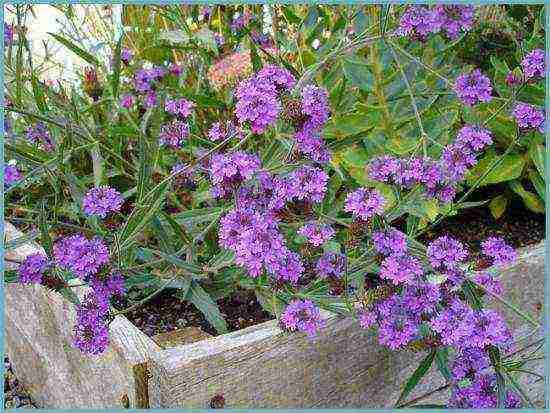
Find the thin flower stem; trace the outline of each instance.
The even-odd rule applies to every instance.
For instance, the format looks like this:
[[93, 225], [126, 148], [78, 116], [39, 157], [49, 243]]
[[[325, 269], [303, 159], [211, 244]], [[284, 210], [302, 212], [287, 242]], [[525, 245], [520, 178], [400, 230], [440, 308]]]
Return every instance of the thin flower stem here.
[[400, 52], [406, 56], [413, 61], [420, 65], [445, 82], [448, 87], [452, 89], [454, 86], [453, 82], [451, 81], [447, 78], [439, 73], [434, 69], [417, 58], [405, 50], [400, 47], [396, 44], [392, 42], [388, 41], [388, 42]]
[[412, 107], [420, 130], [422, 142], [423, 153], [424, 157], [427, 157], [427, 147], [426, 140], [428, 136], [423, 126], [422, 121], [414, 95], [412, 88], [406, 75], [395, 51], [392, 45], [388, 42], [387, 42], [396, 64], [399, 70], [406, 85], [410, 98]]
[[512, 385], [519, 394], [522, 399], [524, 403], [528, 404], [531, 407], [535, 407], [534, 403], [527, 394], [522, 387], [509, 372], [505, 372], [505, 373], [507, 377], [510, 381]]
[[319, 212], [319, 215], [333, 221], [334, 222], [341, 225], [347, 227], [345, 228], [349, 228], [352, 226], [338, 219], [327, 215], [323, 213]]

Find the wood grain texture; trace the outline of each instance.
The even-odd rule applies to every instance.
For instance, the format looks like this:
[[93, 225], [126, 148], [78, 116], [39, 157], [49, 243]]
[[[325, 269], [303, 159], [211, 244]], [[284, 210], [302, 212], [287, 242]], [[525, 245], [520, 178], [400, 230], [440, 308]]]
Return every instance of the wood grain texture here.
[[[72, 332], [76, 315], [74, 306], [57, 293], [38, 285], [7, 284], [5, 291], [5, 317], [7, 354], [11, 361], [16, 375], [32, 395], [37, 404], [44, 407], [112, 407], [121, 406], [121, 398], [127, 393], [130, 402], [130, 406], [134, 406], [136, 397], [132, 371], [132, 365], [146, 362], [150, 353], [161, 349], [123, 316], [117, 316], [110, 325], [111, 344], [103, 355], [91, 357], [82, 355], [79, 350], [72, 347]], [[9, 252], [11, 260], [21, 261], [30, 254], [44, 251], [32, 242]], [[4, 237], [8, 240], [23, 236], [16, 228], [6, 222]], [[88, 289], [76, 287], [75, 291], [79, 297], [83, 295]]]
[[[306, 407], [392, 407], [398, 398], [405, 381], [416, 368], [425, 354], [406, 351], [394, 353], [378, 345], [376, 339], [360, 329], [352, 320], [333, 317], [319, 337], [312, 340], [301, 334], [291, 334], [281, 331], [274, 321], [195, 343], [161, 351], [152, 356], [149, 368], [152, 375], [150, 386], [151, 407], [166, 407], [207, 408], [212, 398], [219, 394], [223, 395], [227, 407], [301, 408]], [[544, 248], [542, 244], [521, 250], [518, 265], [502, 272], [502, 279], [509, 296], [521, 308], [530, 309], [543, 295]], [[410, 395], [411, 399], [446, 383], [435, 368]], [[529, 388], [536, 399], [543, 397], [541, 384]], [[511, 328], [516, 331], [525, 324], [511, 316]], [[444, 393], [427, 400], [434, 402], [446, 401], [449, 395]], [[521, 280], [522, 287], [518, 288], [517, 280]]]

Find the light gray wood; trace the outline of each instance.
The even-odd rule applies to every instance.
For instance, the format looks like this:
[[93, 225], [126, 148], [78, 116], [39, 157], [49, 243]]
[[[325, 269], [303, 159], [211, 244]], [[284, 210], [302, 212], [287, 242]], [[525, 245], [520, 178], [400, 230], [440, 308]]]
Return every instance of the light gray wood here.
[[[72, 332], [76, 315], [74, 306], [57, 293], [39, 285], [7, 284], [5, 292], [5, 324], [7, 351], [15, 373], [18, 378], [28, 390], [37, 404], [46, 407], [121, 407], [123, 395], [127, 395], [132, 407], [135, 402], [135, 387], [133, 381], [132, 367], [137, 364], [146, 362], [150, 353], [160, 349], [157, 345], [123, 316], [117, 316], [110, 325], [110, 344], [105, 353], [99, 356], [85, 356], [71, 346]], [[44, 251], [37, 245], [33, 243], [24, 245], [6, 254], [11, 260], [21, 261], [30, 254]], [[6, 222], [5, 237], [7, 241], [23, 236], [16, 228]], [[79, 287], [74, 289], [79, 296], [83, 295], [88, 289]]]
[[[362, 330], [351, 320], [332, 317], [318, 338], [311, 340], [302, 334], [289, 334], [280, 330], [274, 321], [199, 342], [157, 352], [151, 357], [150, 368], [153, 377], [150, 386], [151, 407], [208, 407], [211, 399], [217, 394], [223, 394], [227, 407], [271, 407], [288, 408], [311, 407], [391, 407], [398, 398], [405, 380], [410, 376], [426, 353], [415, 353], [408, 351], [392, 353], [378, 345], [375, 339]], [[540, 245], [521, 250], [518, 265], [502, 272], [503, 283], [514, 304], [529, 311], [536, 302], [542, 300], [543, 289], [544, 247]], [[436, 368], [409, 397], [414, 398], [445, 383]], [[503, 312], [510, 317], [512, 330], [517, 331], [525, 325], [508, 311]], [[530, 388], [536, 398], [543, 398], [542, 385]], [[430, 398], [432, 402], [440, 402], [448, 398], [448, 393]]]
[[[9, 355], [16, 374], [39, 404], [46, 407], [120, 407], [126, 394], [131, 407], [136, 406], [136, 396], [143, 406], [148, 401], [149, 407], [209, 407], [211, 399], [218, 394], [225, 398], [225, 407], [264, 407], [281, 408], [304, 407], [390, 407], [397, 399], [404, 381], [414, 370], [425, 353], [400, 352], [393, 353], [377, 344], [376, 339], [350, 319], [330, 317], [326, 327], [316, 339], [309, 339], [303, 334], [282, 332], [273, 321], [221, 336], [203, 339], [201, 333], [185, 338], [156, 337], [163, 349], [122, 316], [118, 316], [110, 325], [111, 344], [104, 355], [97, 357], [84, 356], [70, 346], [74, 316], [74, 307], [59, 295], [40, 286], [25, 286], [9, 284], [6, 289], [6, 337]], [[532, 304], [542, 300], [543, 288], [544, 252], [542, 245], [525, 249], [517, 267], [502, 272], [507, 295], [514, 303], [530, 312], [538, 307]], [[444, 383], [438, 372], [431, 372], [410, 396], [415, 397]], [[41, 248], [37, 244], [21, 246], [11, 258], [19, 260]], [[148, 383], [143, 379], [138, 387], [134, 381], [134, 365], [145, 372], [145, 363], [148, 371]], [[12, 239], [22, 235], [12, 226], [6, 223], [7, 238]], [[515, 331], [524, 327], [524, 323], [508, 312]], [[447, 399], [446, 393], [430, 398], [423, 402], [436, 402]], [[538, 399], [543, 396], [540, 385], [533, 385], [532, 390]], [[176, 338], [187, 344], [173, 346]]]

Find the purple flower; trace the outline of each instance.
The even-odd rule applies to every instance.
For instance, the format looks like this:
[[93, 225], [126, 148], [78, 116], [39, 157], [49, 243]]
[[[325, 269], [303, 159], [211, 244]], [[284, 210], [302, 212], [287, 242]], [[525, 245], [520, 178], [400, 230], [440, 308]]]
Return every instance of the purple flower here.
[[294, 136], [298, 151], [313, 161], [321, 164], [325, 164], [329, 162], [331, 158], [330, 152], [329, 152], [321, 135], [314, 131], [307, 129], [303, 129], [296, 132]]
[[473, 106], [480, 102], [489, 102], [492, 98], [492, 89], [489, 78], [481, 73], [480, 69], [475, 69], [470, 73], [460, 74], [456, 80], [454, 89], [462, 103], [468, 106]]
[[130, 49], [124, 48], [121, 52], [121, 61], [125, 64], [129, 64], [131, 60], [132, 60], [134, 56], [132, 51]]
[[14, 35], [14, 26], [6, 23], [4, 23], [4, 42], [6, 46], [10, 45], [13, 41]]
[[544, 112], [536, 107], [526, 103], [520, 102], [516, 104], [516, 105], [512, 113], [513, 117], [515, 118], [518, 125], [522, 130], [537, 129], [540, 133], [544, 133], [544, 127], [545, 117]]
[[325, 320], [321, 319], [320, 310], [309, 300], [297, 300], [297, 299], [290, 302], [281, 315], [281, 322], [285, 328], [291, 331], [299, 331], [306, 332], [310, 337], [314, 337], [320, 329], [324, 328], [326, 324]]
[[226, 121], [224, 122], [215, 122], [209, 130], [208, 135], [209, 139], [213, 141], [218, 141], [223, 140], [236, 133], [236, 126], [230, 121]]
[[122, 206], [123, 200], [119, 192], [114, 188], [106, 186], [92, 188], [88, 191], [82, 201], [84, 212], [88, 215], [97, 216], [104, 218], [110, 213], [115, 212], [119, 212]]
[[18, 269], [19, 275], [19, 282], [25, 284], [40, 284], [42, 280], [44, 273], [48, 270], [51, 265], [47, 257], [39, 253], [28, 255], [25, 259], [21, 264]]
[[254, 20], [254, 16], [248, 12], [246, 12], [236, 18], [235, 16], [230, 24], [230, 28], [232, 31], [236, 31], [241, 29], [247, 26], [250, 22]]
[[267, 271], [280, 281], [288, 281], [294, 283], [296, 283], [304, 271], [304, 267], [300, 259], [299, 255], [285, 248], [284, 249], [268, 253], [265, 259], [265, 264]]
[[505, 81], [506, 83], [509, 87], [512, 87], [519, 84], [521, 81], [514, 73], [510, 72], [506, 75]]
[[524, 75], [525, 80], [529, 80], [533, 78], [541, 77], [541, 78], [545, 76], [545, 55], [543, 49], [535, 49], [525, 56], [521, 63]]
[[[496, 375], [489, 373], [476, 375], [473, 379], [467, 381], [463, 384], [459, 383], [453, 386], [451, 398], [449, 402], [449, 407], [453, 408], [470, 409], [481, 409], [496, 408], [498, 404], [497, 397]], [[506, 397], [504, 405], [505, 408], [521, 408], [519, 397], [509, 389], [506, 393]]]
[[343, 274], [345, 270], [346, 262], [346, 257], [342, 254], [338, 254], [334, 252], [330, 251], [324, 254], [317, 262], [316, 267], [316, 271], [319, 277], [323, 279], [333, 276], [333, 277], [340, 278]]
[[255, 134], [260, 134], [264, 132], [268, 126], [275, 124], [280, 111], [280, 103], [277, 97], [277, 93], [275, 85], [269, 81], [258, 79], [254, 77], [240, 83], [235, 92], [235, 97], [238, 99], [235, 107], [235, 113], [240, 124], [250, 122], [251, 131]]
[[322, 225], [311, 222], [306, 224], [300, 229], [298, 233], [303, 236], [307, 238], [310, 243], [317, 247], [321, 246], [323, 244], [334, 236], [334, 229], [329, 225]]
[[4, 167], [4, 184], [8, 187], [15, 183], [15, 182], [20, 180], [24, 178], [23, 177], [22, 173], [18, 170], [16, 166], [7, 164]]
[[256, 77], [260, 82], [269, 82], [275, 85], [277, 91], [286, 90], [284, 91], [289, 91], [295, 86], [296, 80], [294, 76], [288, 70], [278, 66], [274, 65], [267, 65], [257, 72]]
[[374, 189], [361, 188], [347, 195], [345, 203], [344, 210], [352, 214], [355, 218], [359, 217], [366, 221], [367, 220], [377, 214], [382, 214], [384, 210], [385, 200], [379, 192]]
[[224, 155], [218, 154], [213, 156], [210, 168], [210, 174], [213, 185], [212, 192], [214, 197], [224, 197], [231, 194], [232, 189], [237, 187], [243, 182], [251, 178], [253, 174], [257, 172], [261, 167], [260, 159], [255, 155], [248, 154], [239, 151], [229, 155]]
[[217, 46], [219, 47], [225, 44], [225, 40], [224, 36], [218, 33], [214, 33], [214, 40]]
[[364, 329], [368, 329], [372, 327], [377, 321], [377, 315], [375, 311], [369, 311], [361, 310], [358, 315], [359, 317], [359, 321], [360, 327]]
[[369, 178], [376, 181], [388, 183], [395, 177], [400, 168], [401, 164], [401, 160], [394, 157], [388, 155], [384, 155], [373, 159], [369, 166]]
[[424, 176], [424, 160], [419, 158], [409, 158], [401, 161], [397, 170], [394, 176], [395, 183], [406, 188], [410, 188], [417, 183], [421, 182]]
[[494, 294], [499, 295], [503, 295], [503, 288], [502, 284], [499, 280], [494, 278], [490, 273], [486, 272], [482, 272], [474, 275], [474, 280], [477, 284], [481, 285], [484, 289]]
[[413, 340], [418, 336], [418, 329], [420, 325], [420, 320], [419, 315], [411, 311], [405, 302], [399, 296], [395, 295], [378, 305], [380, 322], [378, 339], [381, 344], [386, 346], [393, 350], [401, 349]]
[[407, 306], [411, 312], [419, 314], [429, 314], [433, 312], [441, 298], [441, 294], [439, 286], [430, 283], [423, 282], [407, 286], [403, 295], [403, 301]]
[[82, 235], [72, 235], [58, 240], [54, 245], [53, 250], [53, 254], [56, 262], [60, 267], [72, 272], [78, 277], [84, 280], [88, 277], [97, 273], [101, 267], [109, 262], [109, 249], [100, 238], [96, 237], [90, 240]]
[[440, 29], [446, 36], [448, 38], [452, 40], [457, 39], [461, 31], [468, 32], [473, 27], [474, 19], [474, 6], [469, 5], [465, 6], [461, 5], [439, 5], [434, 8], [433, 12], [439, 21]]
[[311, 85], [307, 85], [301, 90], [302, 104], [302, 110], [308, 117], [303, 127], [307, 129], [318, 130], [324, 126], [331, 114], [328, 98], [328, 93], [326, 89]]
[[43, 150], [48, 151], [53, 151], [53, 143], [48, 130], [46, 126], [43, 122], [37, 122], [34, 126], [27, 129], [27, 138], [31, 143], [39, 145]]
[[252, 40], [262, 48], [267, 49], [273, 47], [274, 45], [272, 38], [268, 35], [259, 33], [255, 30], [251, 32], [251, 34]]
[[429, 243], [427, 249], [427, 256], [433, 268], [438, 269], [444, 268], [448, 269], [452, 269], [456, 268], [457, 264], [463, 261], [468, 256], [467, 252], [459, 241], [447, 236], [442, 236]]
[[467, 347], [465, 348], [459, 348], [455, 358], [450, 366], [452, 377], [454, 382], [457, 383], [465, 379], [474, 379], [477, 375], [487, 373], [491, 364], [490, 365], [490, 360], [486, 352], [482, 349], [474, 347]]
[[182, 75], [184, 70], [183, 66], [179, 65], [175, 63], [171, 63], [168, 69], [170, 74], [171, 74], [177, 77]]
[[399, 26], [395, 32], [396, 35], [401, 36], [408, 36], [412, 38], [424, 41], [427, 37], [430, 34], [439, 32], [441, 25], [441, 19], [429, 8], [423, 5], [409, 5], [406, 9], [399, 22]]
[[166, 99], [165, 104], [165, 111], [174, 115], [180, 117], [184, 118], [190, 116], [194, 107], [195, 107], [195, 103], [194, 103], [183, 98], [178, 99]]
[[475, 315], [473, 311], [468, 305], [456, 298], [454, 298], [448, 307], [432, 320], [430, 324], [433, 330], [441, 335], [442, 343], [446, 345], [460, 345], [473, 335]]
[[77, 318], [77, 322], [74, 329], [73, 345], [85, 354], [92, 355], [97, 355], [103, 353], [107, 347], [109, 343], [108, 329], [103, 318], [96, 314], [88, 312]]
[[175, 120], [170, 123], [164, 124], [161, 127], [159, 137], [159, 144], [162, 146], [166, 146], [173, 149], [178, 149], [183, 147], [183, 145], [189, 134], [189, 127], [187, 123], [179, 120]]
[[507, 344], [511, 338], [511, 335], [503, 319], [496, 311], [488, 309], [484, 309], [479, 311], [475, 312], [473, 323], [473, 332], [464, 343], [469, 346], [483, 348], [490, 345], [497, 346]]
[[150, 69], [142, 69], [138, 70], [135, 76], [134, 81], [134, 85], [137, 91], [144, 93], [145, 92], [152, 92], [154, 85], [154, 83], [159, 81], [166, 74], [166, 70], [162, 68], [154, 68]]
[[458, 144], [447, 145], [443, 150], [441, 160], [441, 164], [445, 174], [446, 179], [451, 183], [455, 183], [463, 180], [467, 171], [477, 163], [474, 152], [467, 146]]
[[380, 253], [386, 255], [399, 254], [407, 252], [407, 243], [406, 234], [394, 228], [390, 228], [389, 230], [385, 231], [380, 230], [373, 233], [372, 238], [375, 250]]
[[122, 297], [126, 291], [125, 286], [125, 281], [121, 274], [117, 272], [112, 272], [106, 280], [103, 279], [96, 276], [91, 277], [90, 281], [90, 285], [92, 289], [100, 294], [106, 300], [112, 296]]
[[314, 202], [321, 202], [327, 189], [328, 177], [325, 171], [314, 167], [304, 166], [294, 171], [289, 177], [290, 189], [293, 198], [300, 200], [308, 200]]
[[517, 260], [517, 254], [513, 247], [506, 244], [503, 238], [497, 237], [490, 237], [482, 243], [482, 252], [489, 257], [493, 258], [493, 264], [500, 267], [504, 267], [511, 266], [515, 264]]
[[383, 279], [390, 279], [395, 286], [402, 283], [411, 284], [416, 283], [419, 278], [423, 275], [423, 271], [421, 263], [416, 257], [406, 254], [394, 254], [385, 258], [381, 263], [379, 276]]
[[127, 109], [130, 109], [135, 103], [135, 98], [134, 96], [130, 94], [127, 94], [123, 96], [120, 102], [121, 106]]
[[491, 132], [483, 128], [471, 125], [466, 125], [459, 130], [457, 137], [455, 141], [456, 144], [465, 146], [474, 151], [478, 151], [491, 144], [492, 144], [492, 137]]
[[147, 93], [144, 98], [144, 107], [147, 108], [152, 108], [156, 106], [157, 102], [157, 94], [153, 91], [151, 91]]

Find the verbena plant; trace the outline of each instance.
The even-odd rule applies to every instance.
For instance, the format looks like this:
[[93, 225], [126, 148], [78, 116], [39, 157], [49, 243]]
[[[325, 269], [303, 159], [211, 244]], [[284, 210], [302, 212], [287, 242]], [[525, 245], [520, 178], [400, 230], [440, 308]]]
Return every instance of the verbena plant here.
[[[518, 383], [518, 373], [529, 371], [524, 365], [535, 358], [542, 342], [526, 343], [512, 335], [500, 314], [484, 307], [486, 297], [496, 298], [537, 331], [540, 323], [502, 298], [499, 271], [515, 262], [515, 251], [496, 237], [482, 242], [482, 251], [493, 265], [487, 270], [468, 259], [468, 253], [459, 241], [443, 236], [426, 245], [417, 240], [422, 231], [460, 209], [477, 205], [467, 202], [467, 196], [481, 185], [513, 179], [510, 188], [527, 199], [520, 179], [528, 161], [542, 177], [542, 111], [529, 103], [539, 104], [537, 92], [544, 73], [544, 54], [539, 46], [540, 24], [511, 72], [496, 58], [493, 82], [484, 72], [462, 65], [453, 52], [476, 25], [476, 9], [470, 6], [270, 7], [271, 34], [267, 34], [258, 7], [148, 7], [149, 16], [164, 27], [145, 32], [148, 21], [130, 28], [133, 44], [147, 43], [147, 48], [128, 49], [121, 37], [109, 62], [101, 62], [95, 55], [57, 34], [56, 39], [88, 63], [80, 85], [46, 86], [33, 72], [21, 26], [6, 27], [6, 150], [11, 160], [4, 169], [8, 219], [27, 228], [27, 235], [6, 245], [8, 249], [37, 238], [47, 253], [29, 256], [6, 281], [42, 284], [62, 294], [77, 305], [74, 345], [87, 354], [101, 354], [108, 345], [108, 325], [115, 315], [133, 310], [166, 289], [193, 303], [220, 334], [228, 328], [215, 302], [240, 288], [253, 290], [262, 306], [277, 318], [282, 329], [316, 335], [328, 321], [319, 309], [356, 319], [362, 328], [376, 330], [380, 343], [395, 351], [405, 349], [427, 353], [406, 383], [396, 406], [415, 404], [406, 398], [434, 363], [452, 388], [451, 407], [515, 407], [534, 404]], [[137, 287], [142, 292], [127, 309], [115, 310], [109, 300]], [[72, 290], [77, 284], [94, 287], [82, 300]]]

